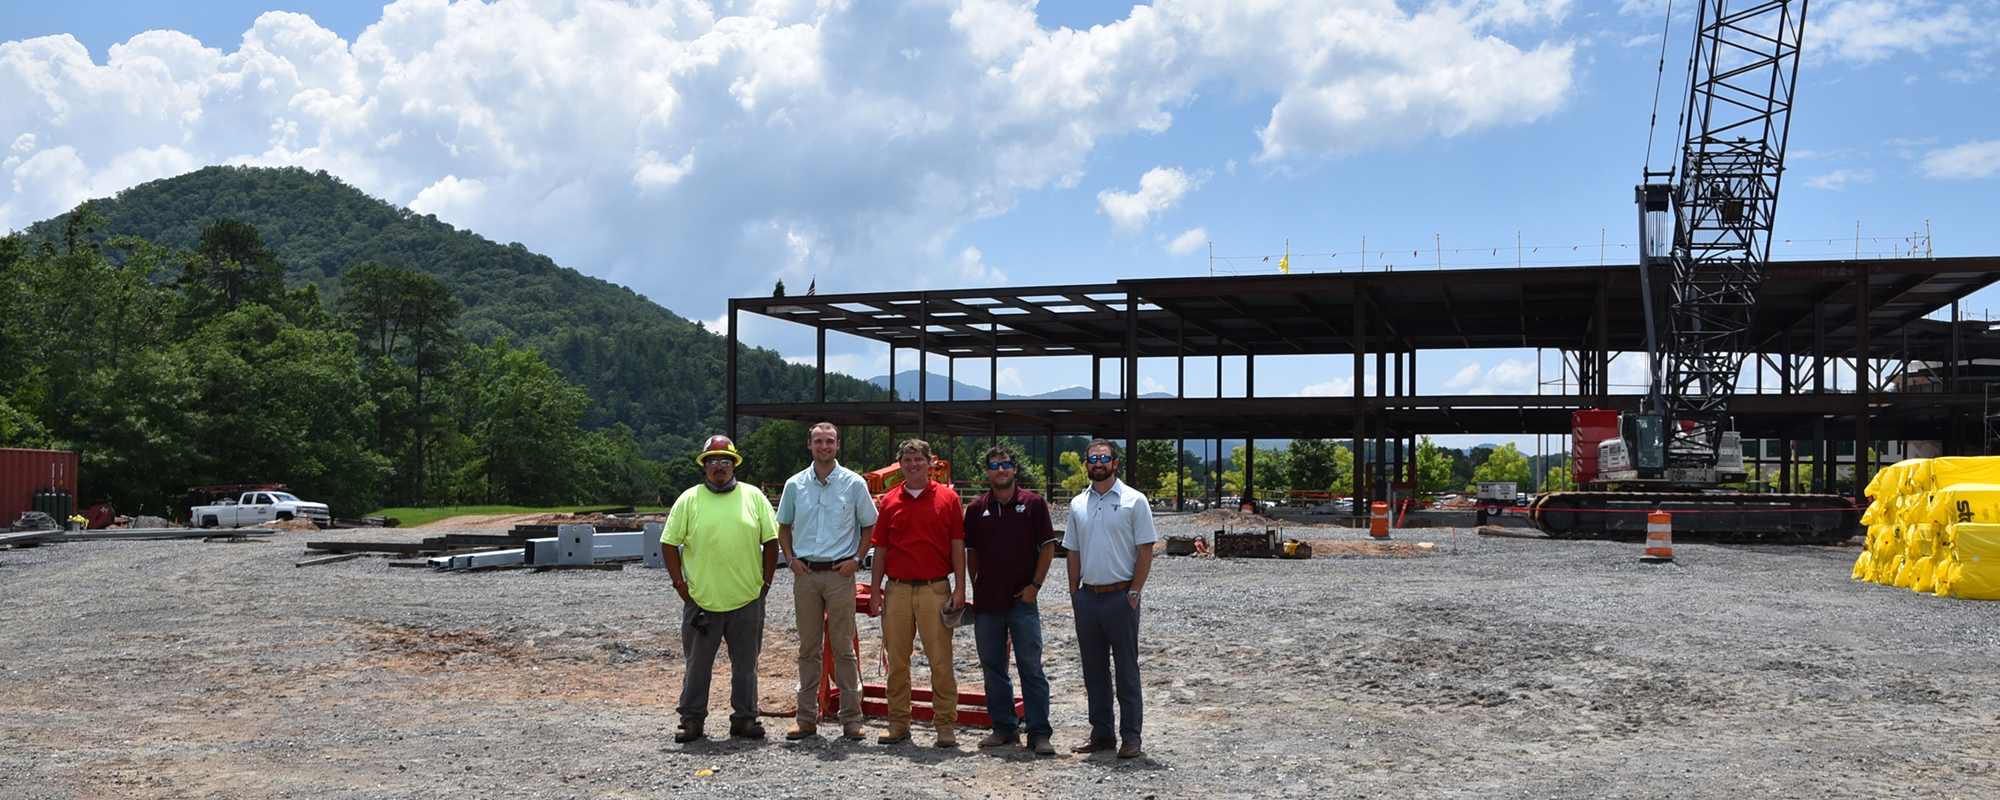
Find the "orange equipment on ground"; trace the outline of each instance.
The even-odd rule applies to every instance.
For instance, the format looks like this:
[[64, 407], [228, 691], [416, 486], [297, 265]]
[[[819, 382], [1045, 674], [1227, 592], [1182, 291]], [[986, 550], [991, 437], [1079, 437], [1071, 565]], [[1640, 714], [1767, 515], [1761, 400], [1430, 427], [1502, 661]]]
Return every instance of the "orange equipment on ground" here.
[[[899, 464], [892, 464], [863, 474], [871, 496], [878, 496], [903, 482], [903, 474]], [[933, 462], [930, 472], [932, 480], [948, 485], [952, 484], [950, 461], [936, 458]]]

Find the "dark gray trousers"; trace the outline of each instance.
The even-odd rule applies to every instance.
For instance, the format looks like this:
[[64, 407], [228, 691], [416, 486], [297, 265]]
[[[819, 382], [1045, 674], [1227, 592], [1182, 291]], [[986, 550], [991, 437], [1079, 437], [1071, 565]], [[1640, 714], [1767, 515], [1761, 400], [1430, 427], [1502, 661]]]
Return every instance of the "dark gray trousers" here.
[[692, 603], [684, 603], [681, 633], [685, 670], [677, 711], [682, 719], [704, 720], [707, 716], [714, 664], [719, 649], [726, 642], [731, 669], [731, 721], [754, 720], [758, 715], [757, 663], [761, 649], [764, 624], [764, 597], [727, 612], [707, 611]]
[[1134, 743], [1140, 742], [1143, 719], [1143, 701], [1138, 662], [1139, 609], [1132, 608], [1125, 590], [1100, 593], [1084, 588], [1071, 597], [1088, 703], [1088, 716], [1093, 740], [1113, 738], [1114, 677], [1117, 706], [1117, 738]]

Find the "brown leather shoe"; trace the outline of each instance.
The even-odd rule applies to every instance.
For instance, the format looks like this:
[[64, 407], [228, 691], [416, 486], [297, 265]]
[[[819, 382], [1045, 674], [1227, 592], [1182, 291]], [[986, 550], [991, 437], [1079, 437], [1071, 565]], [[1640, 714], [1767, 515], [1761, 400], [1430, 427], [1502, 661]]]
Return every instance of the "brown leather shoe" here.
[[700, 740], [704, 738], [703, 728], [704, 724], [702, 720], [689, 718], [683, 718], [674, 739], [675, 743], [687, 743]]
[[910, 738], [910, 729], [906, 727], [900, 727], [892, 726], [890, 729], [878, 734], [877, 740], [878, 744], [897, 744], [905, 742]]
[[1135, 741], [1127, 740], [1118, 748], [1117, 757], [1121, 759], [1126, 759], [1139, 757], [1143, 755], [1142, 749], [1140, 743]]
[[1049, 739], [1045, 738], [1032, 738], [1029, 743], [1029, 747], [1037, 756], [1051, 756], [1056, 754], [1056, 751]]
[[844, 723], [842, 729], [844, 738], [851, 740], [860, 740], [865, 738], [865, 727], [862, 723], [856, 722]]
[[936, 730], [935, 746], [941, 748], [951, 748], [956, 747], [955, 729], [949, 727]]
[[767, 732], [760, 721], [753, 719], [746, 720], [731, 720], [730, 737], [764, 739]]
[[978, 747], [983, 748], [999, 747], [1018, 744], [1020, 740], [1019, 733], [1006, 733], [994, 732], [983, 738], [978, 743]]
[[1083, 743], [1071, 747], [1071, 753], [1088, 754], [1117, 748], [1117, 740], [1108, 739], [1090, 739]]
[[807, 723], [801, 720], [795, 720], [785, 734], [786, 740], [799, 740], [814, 736], [817, 732], [817, 725]]

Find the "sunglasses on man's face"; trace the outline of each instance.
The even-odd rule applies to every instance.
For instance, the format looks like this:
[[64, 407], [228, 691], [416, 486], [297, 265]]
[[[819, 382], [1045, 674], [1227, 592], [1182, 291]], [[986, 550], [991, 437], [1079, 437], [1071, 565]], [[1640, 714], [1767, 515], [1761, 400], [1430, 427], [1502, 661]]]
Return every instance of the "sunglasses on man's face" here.
[[1015, 461], [991, 461], [987, 462], [987, 468], [994, 471], [1006, 469], [1012, 469], [1016, 466]]
[[1114, 462], [1116, 460], [1114, 456], [1106, 455], [1092, 455], [1085, 459], [1086, 463], [1093, 464], [1106, 464]]
[[709, 467], [714, 467], [734, 464], [734, 460], [724, 457], [710, 458], [704, 462], [704, 466]]

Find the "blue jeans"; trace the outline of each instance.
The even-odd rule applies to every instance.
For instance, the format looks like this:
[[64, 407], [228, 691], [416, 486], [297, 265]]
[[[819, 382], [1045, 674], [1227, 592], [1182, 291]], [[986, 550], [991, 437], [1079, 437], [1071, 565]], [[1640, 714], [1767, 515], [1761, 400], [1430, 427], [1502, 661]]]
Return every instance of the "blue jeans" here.
[[[1132, 607], [1125, 591], [1098, 593], [1087, 588], [1072, 595], [1074, 617], [1081, 657], [1092, 740], [1109, 740], [1115, 732], [1127, 743], [1139, 743], [1143, 724], [1143, 696], [1138, 663], [1139, 610]], [[1116, 718], [1113, 712], [1114, 695], [1117, 707]]]
[[[1017, 733], [1024, 721], [1029, 739], [1048, 738], [1053, 734], [1049, 717], [1050, 689], [1042, 664], [1042, 633], [1037, 605], [1016, 599], [1008, 612], [975, 614], [974, 627], [976, 648], [983, 673], [987, 705], [995, 733], [1010, 735]], [[1021, 678], [1025, 720], [1018, 719], [1013, 705], [1014, 689], [1008, 673], [1007, 655], [1010, 639]]]

